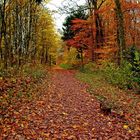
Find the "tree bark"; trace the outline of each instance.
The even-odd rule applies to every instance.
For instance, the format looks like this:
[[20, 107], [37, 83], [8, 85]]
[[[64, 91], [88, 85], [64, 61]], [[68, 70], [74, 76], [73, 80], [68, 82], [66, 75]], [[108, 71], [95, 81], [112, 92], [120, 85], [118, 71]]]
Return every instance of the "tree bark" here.
[[118, 56], [119, 54], [118, 59], [119, 57], [118, 61], [118, 64], [121, 65], [122, 64], [124, 52], [126, 48], [125, 35], [124, 22], [124, 18], [121, 6], [121, 4], [120, 0], [114, 0], [116, 8], [115, 8], [117, 20], [117, 42], [119, 47], [119, 51]]

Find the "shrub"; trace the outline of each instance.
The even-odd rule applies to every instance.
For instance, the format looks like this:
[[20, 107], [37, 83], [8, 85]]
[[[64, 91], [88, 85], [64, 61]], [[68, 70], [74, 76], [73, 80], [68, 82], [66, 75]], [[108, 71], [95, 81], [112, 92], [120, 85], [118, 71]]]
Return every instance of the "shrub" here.
[[39, 65], [37, 66], [25, 66], [23, 69], [25, 76], [29, 76], [35, 79], [39, 79], [45, 77], [46, 73], [45, 68], [43, 66]]
[[84, 65], [84, 69], [91, 71], [95, 70], [96, 68], [96, 64], [91, 62], [89, 62], [89, 63]]
[[140, 86], [140, 53], [137, 51], [135, 51], [134, 54], [134, 59], [132, 64], [132, 68], [134, 79], [134, 81], [138, 83]]
[[133, 88], [133, 83], [134, 85], [133, 79], [134, 81], [133, 76], [133, 71], [130, 69], [132, 69], [132, 65], [126, 61], [124, 61], [121, 67], [114, 65], [116, 64], [111, 63], [105, 66], [103, 70], [104, 74], [104, 76], [108, 82], [114, 85], [116, 85], [121, 88], [127, 89], [128, 88]]
[[126, 57], [126, 58], [131, 65], [132, 66], [131, 70], [133, 71], [133, 80], [140, 85], [140, 52], [135, 48], [137, 47], [131, 47], [131, 48], [127, 50]]
[[10, 67], [7, 69], [0, 69], [0, 77], [6, 77], [9, 78], [14, 76], [12, 75], [17, 75], [19, 72], [16, 68]]

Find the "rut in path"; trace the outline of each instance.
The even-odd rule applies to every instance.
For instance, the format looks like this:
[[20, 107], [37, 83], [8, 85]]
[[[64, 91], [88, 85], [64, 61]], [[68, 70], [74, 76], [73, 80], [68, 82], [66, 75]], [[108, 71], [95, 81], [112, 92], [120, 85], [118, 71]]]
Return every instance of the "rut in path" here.
[[24, 120], [24, 124], [21, 128], [16, 128], [14, 135], [10, 134], [7, 138], [9, 140], [15, 139], [24, 140], [28, 139], [37, 140], [126, 140], [133, 139], [137, 140], [136, 136], [132, 136], [135, 134], [129, 132], [123, 128], [123, 123], [120, 119], [114, 118], [110, 116], [107, 116], [101, 113], [99, 105], [99, 102], [95, 99], [90, 94], [85, 91], [89, 86], [79, 81], [74, 77], [76, 71], [60, 70], [52, 70], [52, 77], [51, 82], [49, 88], [45, 88], [45, 84], [43, 85], [44, 91], [37, 101], [35, 101], [31, 104], [28, 104], [28, 106], [24, 106], [21, 110], [24, 110], [24, 115], [26, 119]]

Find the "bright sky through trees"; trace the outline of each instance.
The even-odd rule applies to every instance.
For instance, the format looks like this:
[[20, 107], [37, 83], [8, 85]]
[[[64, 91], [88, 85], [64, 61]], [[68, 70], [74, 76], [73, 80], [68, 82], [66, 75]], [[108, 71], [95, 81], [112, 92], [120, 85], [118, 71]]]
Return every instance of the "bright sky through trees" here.
[[[61, 6], [62, 0], [52, 0], [47, 6], [49, 9], [53, 11], [58, 10], [59, 7]], [[62, 21], [64, 20], [65, 16], [66, 15], [61, 15], [55, 12], [54, 15], [54, 17], [56, 21], [56, 25], [59, 29], [60, 28], [62, 27]]]
[[[65, 0], [52, 0], [47, 6], [50, 10], [54, 11], [54, 15], [55, 21], [57, 28], [62, 28], [62, 25], [66, 16], [65, 14], [60, 15], [57, 11], [58, 11], [58, 9], [62, 7]], [[78, 4], [84, 4], [85, 2], [85, 0], [78, 0]]]

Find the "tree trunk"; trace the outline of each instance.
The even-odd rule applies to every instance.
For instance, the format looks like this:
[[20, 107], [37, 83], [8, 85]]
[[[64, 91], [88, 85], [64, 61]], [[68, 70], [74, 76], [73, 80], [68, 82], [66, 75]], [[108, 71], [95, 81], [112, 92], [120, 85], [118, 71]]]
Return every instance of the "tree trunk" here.
[[[102, 19], [99, 14], [98, 11], [98, 9], [101, 7], [98, 7], [97, 0], [88, 0], [89, 10], [90, 8], [90, 14], [92, 18], [93, 20], [94, 18], [95, 26], [95, 30], [96, 34], [95, 32], [95, 38], [93, 34], [94, 42], [94, 48], [92, 48], [92, 61], [96, 60], [98, 57], [95, 53], [94, 50], [95, 48], [99, 48], [103, 46], [104, 44], [104, 40], [105, 42], [104, 37], [104, 32], [102, 23]], [[100, 2], [103, 3], [103, 2], [104, 1]], [[94, 26], [92, 25], [91, 25], [92, 27]]]
[[125, 35], [124, 22], [124, 18], [121, 6], [121, 4], [120, 0], [114, 0], [116, 8], [115, 7], [116, 12], [117, 22], [117, 41], [119, 48], [119, 52], [118, 56], [119, 54], [118, 59], [119, 57], [118, 61], [118, 64], [121, 65], [123, 60], [123, 55], [126, 48]]

